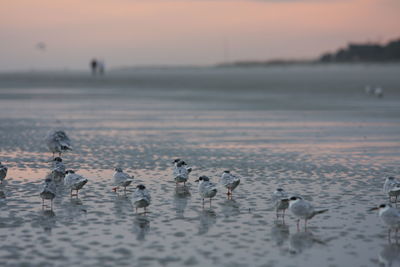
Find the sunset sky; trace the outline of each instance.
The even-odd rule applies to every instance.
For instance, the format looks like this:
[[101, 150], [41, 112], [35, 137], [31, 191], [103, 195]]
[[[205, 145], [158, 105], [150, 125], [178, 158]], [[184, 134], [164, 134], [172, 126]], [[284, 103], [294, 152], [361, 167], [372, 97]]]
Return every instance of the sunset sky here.
[[[92, 56], [104, 59], [108, 67], [147, 65], [185, 65], [190, 64], [201, 65], [217, 63], [226, 60], [263, 60], [281, 58], [313, 58], [324, 52], [333, 51], [349, 42], [385, 42], [392, 39], [400, 38], [400, 0], [394, 0], [223, 0], [84, 0], [0, 0], [0, 71], [40, 69], [86, 69]], [[40, 50], [35, 45], [40, 42], [46, 43], [46, 51]]]

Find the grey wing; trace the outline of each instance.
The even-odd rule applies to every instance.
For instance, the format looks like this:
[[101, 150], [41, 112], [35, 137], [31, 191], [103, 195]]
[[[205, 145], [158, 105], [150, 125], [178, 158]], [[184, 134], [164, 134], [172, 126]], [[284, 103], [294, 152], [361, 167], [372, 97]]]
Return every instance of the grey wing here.
[[55, 152], [59, 150], [58, 146], [59, 146], [58, 142], [55, 139], [54, 132], [50, 132], [45, 138], [45, 142], [48, 148], [53, 152]]
[[65, 177], [64, 182], [64, 184], [68, 186], [71, 186], [77, 183], [78, 181], [79, 183], [80, 178], [84, 178], [76, 174], [69, 174]]
[[139, 201], [143, 199], [143, 195], [141, 191], [143, 190], [136, 189], [133, 194], [132, 197], [133, 201]]
[[397, 184], [400, 184], [400, 182], [394, 181], [389, 181], [389, 180], [385, 182], [384, 187], [383, 189], [385, 193], [387, 193], [391, 190], [397, 186]]
[[69, 186], [71, 185], [71, 175], [69, 174], [67, 174], [64, 179], [64, 185]]
[[133, 194], [133, 196], [132, 198], [134, 202], [141, 201], [139, 200], [144, 200], [148, 202], [152, 201], [151, 200], [151, 197], [149, 193], [146, 189], [142, 190], [137, 189]]
[[52, 193], [56, 194], [56, 186], [53, 182], [48, 185], [48, 188]]
[[175, 177], [179, 176], [179, 168], [175, 166], [173, 172], [173, 176]]
[[49, 192], [53, 194], [57, 193], [56, 192], [56, 187], [54, 183], [52, 182], [48, 183], [44, 183], [44, 185], [43, 185], [41, 193], [45, 192]]
[[55, 134], [55, 140], [62, 146], [69, 148], [71, 148], [71, 142], [69, 138], [64, 131], [57, 131]]
[[220, 179], [220, 183], [224, 186], [226, 186], [230, 184], [231, 180], [229, 175], [223, 174]]
[[207, 190], [210, 191], [216, 189], [217, 189], [217, 185], [213, 183], [209, 182], [206, 186]]
[[54, 171], [61, 172], [65, 172], [65, 165], [62, 163], [56, 163], [53, 168]]
[[118, 172], [116, 172], [113, 177], [114, 179], [115, 186], [116, 185], [118, 185], [124, 182], [125, 178], [125, 177], [124, 173]]
[[151, 197], [149, 191], [145, 189], [146, 190], [142, 190], [144, 191], [143, 194], [143, 195], [147, 200], [149, 203], [151, 201]]
[[309, 216], [307, 215], [312, 214], [313, 210], [312, 206], [308, 203], [304, 201], [303, 202], [297, 203], [298, 204], [292, 206], [292, 209], [293, 213], [299, 216]]
[[186, 168], [185, 167], [181, 167], [178, 169], [179, 175], [183, 176], [187, 176], [188, 174], [188, 172]]

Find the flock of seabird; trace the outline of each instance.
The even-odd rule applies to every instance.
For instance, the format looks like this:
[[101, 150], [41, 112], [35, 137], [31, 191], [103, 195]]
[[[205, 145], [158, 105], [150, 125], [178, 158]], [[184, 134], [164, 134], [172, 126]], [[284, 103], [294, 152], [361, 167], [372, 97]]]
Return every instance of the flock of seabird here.
[[379, 216], [384, 224], [389, 228], [388, 233], [388, 237], [390, 241], [391, 230], [396, 230], [396, 235], [400, 227], [400, 211], [396, 207], [392, 207], [390, 203], [394, 202], [397, 205], [398, 196], [400, 195], [400, 181], [398, 181], [393, 177], [388, 177], [385, 182], [383, 187], [383, 191], [388, 194], [389, 200], [389, 204], [382, 204], [377, 207], [371, 208], [371, 211], [375, 210], [379, 210]]
[[[52, 131], [45, 138], [46, 145], [53, 154], [53, 158], [51, 168], [51, 172], [46, 176], [43, 187], [40, 193], [42, 200], [42, 208], [46, 199], [51, 201], [51, 210], [53, 206], [53, 201], [56, 196], [56, 191], [57, 185], [62, 184], [71, 191], [69, 195], [78, 197], [79, 189], [80, 191], [89, 180], [84, 177], [74, 172], [76, 171], [66, 169], [61, 157], [62, 153], [72, 149], [71, 141], [64, 131]], [[299, 228], [300, 219], [304, 220], [304, 227], [307, 228], [307, 221], [319, 214], [326, 213], [328, 209], [316, 210], [311, 203], [298, 196], [290, 196], [283, 188], [279, 188], [272, 194], [272, 199], [276, 212], [277, 217], [284, 217], [287, 208], [297, 219], [297, 227]], [[379, 216], [383, 222], [389, 229], [389, 240], [390, 234], [393, 229], [397, 232], [400, 228], [400, 211], [389, 204], [383, 204], [370, 210], [379, 210]], [[209, 199], [210, 207], [212, 199], [216, 196], [218, 185], [210, 181], [209, 177], [205, 176], [200, 176], [196, 181], [198, 184], [198, 191], [202, 200], [203, 208], [205, 199]], [[146, 214], [146, 208], [151, 204], [151, 197], [149, 192], [143, 184], [138, 184], [132, 195], [132, 200], [137, 212], [138, 208], [143, 208]], [[184, 187], [192, 170], [182, 159], [175, 159], [173, 162], [173, 178], [177, 185], [182, 183]], [[117, 167], [113, 176], [113, 191], [116, 192], [121, 188], [126, 192], [126, 188], [134, 182], [134, 177], [126, 173], [120, 167]], [[233, 192], [240, 183], [240, 178], [234, 175], [229, 170], [225, 170], [220, 178], [219, 184], [227, 189], [227, 194], [228, 198], [232, 198]], [[389, 202], [397, 203], [397, 200], [400, 195], [400, 182], [393, 177], [388, 177], [384, 183], [383, 190], [389, 197]], [[0, 182], [1, 184], [7, 175], [8, 168], [0, 162]], [[57, 152], [59, 157], [54, 157]]]
[[383, 98], [384, 94], [384, 91], [382, 87], [378, 86], [373, 87], [369, 85], [366, 85], [365, 88], [365, 93], [369, 96], [374, 96], [379, 98]]

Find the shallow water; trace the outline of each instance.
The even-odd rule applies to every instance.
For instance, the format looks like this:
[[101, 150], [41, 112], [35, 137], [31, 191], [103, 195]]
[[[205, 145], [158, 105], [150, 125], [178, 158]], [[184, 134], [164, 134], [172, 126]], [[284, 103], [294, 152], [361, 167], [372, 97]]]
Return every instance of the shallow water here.
[[[366, 210], [387, 200], [381, 190], [385, 176], [399, 174], [400, 144], [400, 77], [393, 75], [393, 67], [369, 67], [366, 75], [370, 78], [385, 77], [382, 83], [391, 88], [382, 100], [363, 95], [365, 79], [363, 68], [355, 66], [344, 71], [339, 68], [294, 70], [278, 69], [262, 70], [203, 70], [199, 75], [216, 82], [215, 88], [204, 80], [204, 91], [197, 89], [200, 79], [179, 70], [172, 74], [133, 72], [131, 80], [120, 73], [114, 73], [95, 84], [82, 79], [82, 75], [61, 75], [49, 81], [48, 75], [34, 74], [34, 86], [22, 78], [24, 74], [12, 75], [16, 81], [10, 83], [10, 78], [0, 80], [0, 161], [9, 166], [7, 181], [0, 189], [5, 198], [0, 198], [0, 256], [7, 265], [65, 266], [76, 265], [206, 266], [361, 266], [399, 264], [400, 247], [393, 238], [389, 245], [386, 231], [376, 214]], [[42, 210], [39, 191], [48, 169], [50, 156], [43, 143], [43, 138], [48, 131], [55, 128], [65, 129], [73, 141], [74, 150], [62, 156], [66, 165], [89, 179], [78, 198], [70, 198], [68, 193], [60, 186], [53, 210]], [[297, 231], [295, 220], [289, 211], [284, 221], [277, 220], [270, 201], [271, 194], [279, 185], [289, 192], [303, 196], [319, 208], [328, 208], [329, 212], [311, 219], [308, 230]], [[126, 195], [112, 193], [111, 179], [115, 165], [135, 176], [134, 184], [143, 183], [150, 190], [152, 201], [148, 215], [136, 215], [130, 199], [133, 186]], [[215, 183], [224, 169], [229, 169], [243, 179], [231, 200], [227, 200], [224, 189], [220, 188], [211, 206], [202, 207], [194, 179], [201, 175], [208, 175]], [[194, 167], [187, 188], [176, 187], [172, 179], [171, 161], [178, 156]], [[248, 88], [244, 91], [231, 91], [231, 77], [236, 75], [245, 81], [256, 80], [260, 88]], [[331, 88], [339, 88], [342, 84], [343, 90], [318, 90], [315, 75], [322, 81], [326, 80]], [[283, 82], [302, 77], [302, 87]], [[161, 81], [156, 87], [149, 77], [158, 77], [166, 85], [163, 90]], [[182, 87], [173, 85], [179, 83], [181, 76], [185, 77]], [[351, 86], [345, 82], [351, 76]], [[289, 97], [297, 90], [296, 97]], [[306, 88], [307, 80], [312, 88]]]

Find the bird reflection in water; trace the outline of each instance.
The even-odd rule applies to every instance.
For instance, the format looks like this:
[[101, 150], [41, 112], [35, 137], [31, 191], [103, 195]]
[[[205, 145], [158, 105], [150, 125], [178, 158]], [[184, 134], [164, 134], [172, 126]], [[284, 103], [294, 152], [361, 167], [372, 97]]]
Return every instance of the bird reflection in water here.
[[87, 213], [87, 211], [81, 199], [79, 198], [70, 198], [64, 202], [62, 210], [65, 211], [67, 220], [71, 220], [72, 221], [77, 218]]
[[136, 239], [139, 241], [141, 240], [145, 240], [146, 236], [150, 230], [150, 222], [149, 218], [145, 215], [139, 214], [141, 215], [136, 215], [134, 220], [133, 231], [136, 235]]
[[290, 235], [289, 226], [280, 220], [276, 220], [271, 228], [271, 237], [275, 242], [278, 247], [280, 247], [288, 240]]
[[221, 205], [221, 211], [224, 215], [226, 217], [236, 216], [240, 214], [240, 205], [236, 200], [229, 198], [231, 199], [226, 199]]
[[4, 201], [6, 199], [6, 195], [4, 191], [1, 189], [0, 190], [0, 203]]
[[130, 214], [133, 209], [133, 206], [130, 197], [129, 197], [125, 194], [120, 194], [115, 196], [114, 204], [114, 208], [113, 210], [116, 216], [120, 218]]
[[199, 226], [199, 230], [198, 234], [201, 235], [206, 234], [212, 226], [216, 223], [217, 219], [217, 217], [216, 212], [210, 209], [203, 209], [203, 210], [199, 212], [199, 220], [200, 224]]
[[390, 243], [386, 245], [384, 245], [382, 250], [379, 254], [379, 262], [383, 264], [385, 266], [391, 267], [392, 266], [400, 266], [400, 245], [396, 239], [396, 243]]
[[39, 224], [41, 228], [43, 228], [45, 232], [50, 233], [51, 233], [53, 227], [54, 228], [56, 224], [56, 216], [54, 211], [52, 210], [40, 210], [39, 213], [38, 219], [36, 223], [38, 223]]
[[289, 236], [289, 250], [291, 254], [299, 254], [317, 244], [322, 245], [326, 245], [326, 242], [321, 240], [317, 237], [311, 232], [307, 231], [308, 232], [298, 232]]
[[176, 189], [175, 187], [173, 203], [175, 208], [177, 217], [179, 218], [183, 218], [184, 216], [184, 212], [191, 197], [191, 195], [188, 187], [186, 186], [181, 186], [177, 185]]

